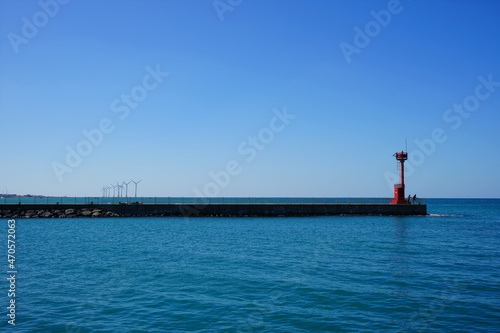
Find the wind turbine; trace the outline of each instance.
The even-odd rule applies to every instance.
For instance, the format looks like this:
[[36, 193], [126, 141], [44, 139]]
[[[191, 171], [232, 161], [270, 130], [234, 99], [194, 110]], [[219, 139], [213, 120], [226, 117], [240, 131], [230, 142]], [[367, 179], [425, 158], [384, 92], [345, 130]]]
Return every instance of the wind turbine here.
[[106, 197], [107, 192], [107, 188], [104, 186], [103, 188], [102, 186], [103, 196], [104, 197]]
[[115, 197], [115, 192], [116, 194], [115, 189], [116, 191], [116, 186], [112, 184], [111, 185], [112, 189], [113, 187], [113, 197]]
[[125, 196], [126, 195], [127, 198], [128, 196], [128, 186], [131, 182], [130, 180], [128, 183], [124, 181], [122, 181], [122, 184], [126, 185], [125, 186], [126, 192]]
[[137, 182], [133, 180], [130, 181], [133, 182], [135, 185], [135, 197], [137, 197], [137, 184], [141, 182], [142, 180], [137, 181]]
[[118, 182], [119, 181], [116, 181], [117, 185], [116, 184], [117, 190], [117, 196], [120, 197], [121, 197], [121, 187]]

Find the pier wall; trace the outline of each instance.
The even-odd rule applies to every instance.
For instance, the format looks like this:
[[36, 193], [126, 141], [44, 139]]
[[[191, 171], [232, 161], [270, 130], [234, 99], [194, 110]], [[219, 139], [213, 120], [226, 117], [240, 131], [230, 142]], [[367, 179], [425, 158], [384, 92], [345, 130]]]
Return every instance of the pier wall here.
[[90, 217], [111, 216], [178, 216], [185, 217], [208, 216], [234, 216], [238, 217], [253, 216], [307, 216], [342, 215], [427, 215], [427, 208], [426, 204], [406, 205], [378, 204], [215, 204], [203, 205], [181, 204], [1, 204], [0, 209], [0, 217], [79, 217], [86, 216]]

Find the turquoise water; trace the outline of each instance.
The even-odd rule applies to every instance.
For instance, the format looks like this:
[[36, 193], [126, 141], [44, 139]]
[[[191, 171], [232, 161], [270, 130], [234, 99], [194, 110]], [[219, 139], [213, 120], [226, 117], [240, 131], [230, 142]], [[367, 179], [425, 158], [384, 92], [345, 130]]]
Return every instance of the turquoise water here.
[[[7, 281], [3, 278], [0, 330], [20, 332], [366, 332], [494, 332], [500, 325], [500, 200], [462, 200], [428, 199], [428, 211], [433, 215], [422, 217], [377, 217], [373, 216], [280, 218], [153, 218], [51, 219], [16, 220], [16, 262], [18, 271], [16, 285], [16, 325], [14, 329], [7, 324]], [[4, 262], [0, 273], [7, 278], [6, 246], [2, 246]], [[4, 218], [0, 230], [6, 244], [7, 222]]]

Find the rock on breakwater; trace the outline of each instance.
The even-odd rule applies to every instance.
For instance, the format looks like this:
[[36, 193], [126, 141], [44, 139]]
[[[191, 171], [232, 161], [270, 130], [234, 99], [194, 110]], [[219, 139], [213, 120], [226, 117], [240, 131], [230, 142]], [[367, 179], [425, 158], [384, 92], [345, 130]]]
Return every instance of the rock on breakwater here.
[[19, 210], [0, 210], [0, 218], [65, 218], [88, 217], [118, 217], [121, 215], [114, 212], [99, 209], [81, 208], [83, 209], [71, 208], [65, 209], [41, 209]]

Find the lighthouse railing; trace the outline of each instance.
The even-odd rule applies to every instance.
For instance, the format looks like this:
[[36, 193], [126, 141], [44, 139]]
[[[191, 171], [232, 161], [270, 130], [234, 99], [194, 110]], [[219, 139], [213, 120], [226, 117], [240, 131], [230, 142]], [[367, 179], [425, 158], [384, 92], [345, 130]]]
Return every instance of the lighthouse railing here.
[[[0, 196], [0, 205], [5, 204], [32, 204], [39, 205], [43, 204], [54, 205], [64, 204], [79, 205], [77, 204], [88, 205], [123, 204], [139, 204], [154, 205], [177, 204], [204, 205], [217, 204], [254, 204], [285, 205], [305, 205], [346, 204], [387, 204], [394, 198], [386, 197], [64, 197], [42, 196]], [[427, 202], [422, 198], [418, 198], [414, 201], [412, 198], [411, 204], [424, 204]]]

